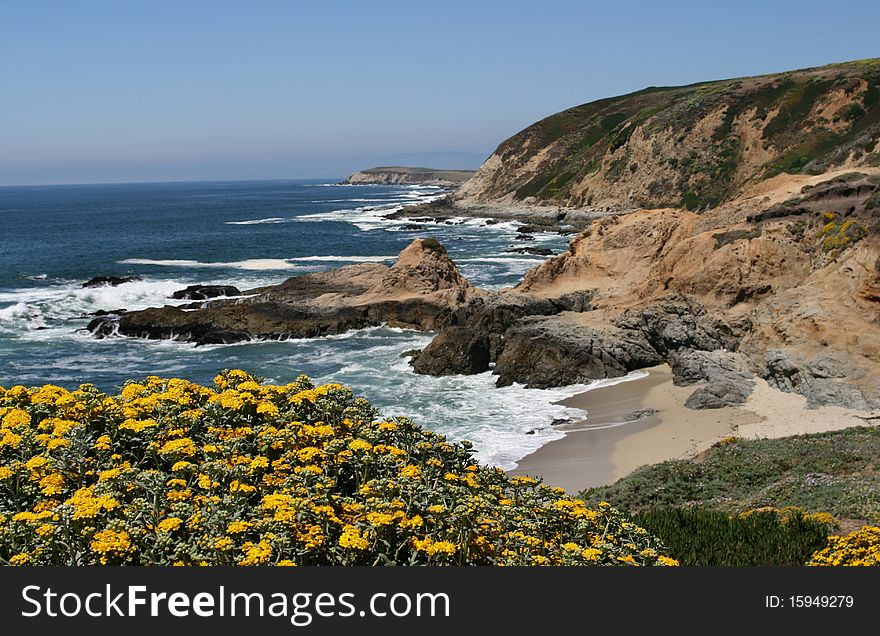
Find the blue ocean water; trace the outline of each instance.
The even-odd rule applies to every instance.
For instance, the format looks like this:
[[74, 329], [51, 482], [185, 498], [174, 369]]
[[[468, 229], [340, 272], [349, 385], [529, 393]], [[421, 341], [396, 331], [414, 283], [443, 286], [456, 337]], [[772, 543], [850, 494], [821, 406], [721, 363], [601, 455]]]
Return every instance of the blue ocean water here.
[[[195, 283], [229, 283], [241, 289], [280, 282], [291, 276], [358, 262], [391, 262], [414, 237], [435, 237], [445, 245], [465, 276], [481, 287], [496, 288], [512, 285], [543, 258], [505, 252], [516, 246], [516, 223], [489, 224], [485, 219], [462, 219], [447, 223], [412, 223], [384, 218], [400, 206], [428, 201], [444, 193], [440, 188], [405, 186], [347, 186], [315, 181], [230, 182], [0, 187], [0, 385], [53, 383], [72, 388], [86, 381], [112, 392], [127, 379], [149, 375], [178, 376], [206, 384], [222, 368], [243, 368], [276, 382], [287, 382], [304, 372], [319, 382], [336, 381], [351, 386], [390, 415], [403, 414], [454, 439], [468, 439], [476, 445], [479, 460], [509, 469], [527, 453], [562, 434], [549, 427], [551, 420], [581, 413], [553, 403], [582, 389], [528, 390], [517, 386], [495, 389], [492, 374], [435, 378], [414, 375], [401, 353], [429, 343], [431, 334], [381, 327], [317, 339], [195, 347], [187, 343], [119, 338], [96, 340], [84, 329], [94, 311], [169, 305], [171, 293]], [[97, 275], [138, 276], [141, 280], [114, 287], [82, 288], [83, 282]], [[553, 234], [538, 235], [529, 245], [565, 250], [566, 238]]]

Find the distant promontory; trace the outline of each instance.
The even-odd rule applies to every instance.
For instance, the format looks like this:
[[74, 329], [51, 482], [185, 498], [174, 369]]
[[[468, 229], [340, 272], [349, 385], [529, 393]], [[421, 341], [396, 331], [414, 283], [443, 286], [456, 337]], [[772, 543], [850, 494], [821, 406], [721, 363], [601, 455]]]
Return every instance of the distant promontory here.
[[399, 184], [410, 185], [458, 186], [476, 174], [474, 170], [459, 170], [416, 167], [388, 166], [386, 167], [376, 167], [356, 172], [346, 178], [343, 183], [365, 185], [369, 184], [386, 185], [395, 185]]

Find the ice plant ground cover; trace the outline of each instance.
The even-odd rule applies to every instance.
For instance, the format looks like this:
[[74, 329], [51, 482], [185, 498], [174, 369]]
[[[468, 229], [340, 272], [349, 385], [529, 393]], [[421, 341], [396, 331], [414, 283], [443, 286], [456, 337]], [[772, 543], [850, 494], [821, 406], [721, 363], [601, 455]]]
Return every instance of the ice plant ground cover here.
[[72, 392], [56, 386], [0, 388], [0, 562], [9, 564], [266, 565], [384, 565], [388, 564], [583, 565], [598, 564], [675, 565], [655, 538], [604, 502], [592, 508], [530, 478], [508, 478], [500, 469], [475, 465], [468, 443], [454, 444], [404, 418], [381, 420], [373, 406], [338, 384], [315, 387], [304, 376], [285, 386], [268, 386], [241, 370], [219, 373], [213, 389], [179, 379], [148, 378], [143, 383], [127, 382], [118, 395], [106, 395], [87, 384]]

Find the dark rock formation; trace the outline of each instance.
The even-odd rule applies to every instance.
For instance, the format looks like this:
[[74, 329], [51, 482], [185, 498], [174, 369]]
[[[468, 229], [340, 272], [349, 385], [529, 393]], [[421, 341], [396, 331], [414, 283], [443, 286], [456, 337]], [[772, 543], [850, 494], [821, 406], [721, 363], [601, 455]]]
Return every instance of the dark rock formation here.
[[736, 347], [740, 335], [739, 328], [708, 316], [702, 304], [691, 298], [670, 296], [639, 309], [626, 311], [609, 327], [594, 329], [567, 319], [565, 315], [546, 318], [535, 317], [522, 320], [505, 334], [502, 350], [496, 363], [495, 372], [499, 377], [497, 384], [503, 386], [516, 382], [539, 388], [586, 382], [590, 380], [622, 376], [630, 371], [659, 364], [671, 353], [683, 348], [708, 351]]
[[581, 312], [591, 311], [592, 307], [592, 301], [594, 294], [594, 290], [581, 290], [570, 292], [548, 300], [560, 311]]
[[205, 285], [198, 284], [191, 285], [182, 290], [175, 291], [170, 298], [185, 300], [204, 300], [221, 297], [233, 297], [242, 295], [241, 291], [235, 287], [230, 285]]
[[579, 325], [553, 318], [538, 318], [526, 319], [508, 331], [504, 337], [503, 348], [496, 363], [495, 372], [499, 377], [496, 384], [501, 387], [517, 382], [532, 388], [545, 388], [580, 383], [594, 379], [624, 376], [630, 370], [660, 363], [663, 359], [652, 349], [612, 337], [607, 334]]
[[454, 313], [461, 307], [483, 294], [463, 278], [441, 244], [431, 239], [417, 239], [400, 254], [396, 263], [390, 267], [379, 264], [362, 264], [292, 278], [279, 285], [249, 290], [249, 298], [212, 300], [189, 311], [172, 306], [129, 312], [117, 318], [98, 318], [90, 323], [89, 330], [98, 337], [120, 335], [154, 339], [174, 338], [199, 344], [231, 343], [252, 339], [280, 339], [322, 336], [380, 324], [425, 330], [438, 330], [451, 323]]
[[702, 303], [691, 297], [673, 295], [652, 303], [642, 308], [625, 311], [614, 323], [617, 327], [635, 334], [641, 334], [650, 346], [664, 357], [669, 352], [683, 348], [710, 351], [717, 349], [735, 350], [748, 327], [748, 324], [731, 324], [720, 319], [710, 317]]
[[112, 276], [99, 276], [94, 277], [82, 284], [81, 288], [91, 288], [107, 286], [112, 286], [114, 287], [123, 284], [141, 280], [141, 278], [137, 276], [126, 276], [122, 277]]
[[535, 255], [544, 256], [550, 256], [554, 255], [554, 251], [549, 248], [535, 247], [524, 247], [520, 248], [516, 248], [505, 250], [506, 253], [514, 253]]
[[674, 377], [674, 383], [682, 387], [700, 383], [706, 383], [688, 397], [685, 404], [689, 409], [710, 409], [741, 405], [745, 402], [754, 389], [753, 374], [745, 370], [736, 354], [720, 350], [712, 351], [700, 351], [689, 349], [681, 349], [669, 354], [668, 358]]
[[861, 371], [848, 365], [845, 361], [830, 357], [815, 359], [811, 362], [803, 361], [781, 349], [770, 349], [765, 353], [763, 375], [770, 385], [784, 391], [798, 393], [806, 397], [808, 407], [813, 408], [825, 405], [834, 405], [863, 410], [868, 410], [878, 407], [877, 403], [866, 395], [860, 388], [845, 379], [854, 379], [861, 375]]
[[543, 225], [528, 224], [517, 227], [516, 232], [523, 234], [531, 234], [550, 231], [556, 229], [554, 228]]
[[445, 329], [423, 350], [412, 361], [413, 370], [417, 373], [437, 376], [455, 374], [474, 374], [488, 370], [490, 359], [490, 336], [485, 330], [464, 326], [450, 326]]

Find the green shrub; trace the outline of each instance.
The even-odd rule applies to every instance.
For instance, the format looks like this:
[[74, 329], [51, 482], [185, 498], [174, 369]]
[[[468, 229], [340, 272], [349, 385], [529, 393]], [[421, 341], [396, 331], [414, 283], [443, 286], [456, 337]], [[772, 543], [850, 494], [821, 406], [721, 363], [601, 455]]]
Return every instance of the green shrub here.
[[0, 388], [0, 563], [16, 565], [605, 565], [673, 565], [654, 538], [603, 502], [593, 508], [529, 477], [508, 478], [500, 469], [475, 464], [469, 443], [454, 444], [404, 418], [381, 420], [369, 403], [338, 384], [314, 387], [306, 377], [282, 386], [266, 385], [241, 370], [218, 374], [213, 389], [178, 379], [147, 378], [143, 383], [128, 382], [118, 395], [105, 395], [89, 384], [71, 392], [57, 386]]
[[674, 460], [643, 467], [610, 485], [587, 490], [580, 495], [590, 504], [607, 499], [624, 511], [639, 512], [661, 505], [672, 506], [696, 505], [740, 511], [767, 506], [795, 506], [812, 511], [827, 511], [836, 517], [877, 523], [880, 519], [880, 427], [872, 426], [776, 439], [750, 440], [731, 438], [715, 445], [703, 454], [700, 461]]
[[829, 525], [826, 519], [795, 512], [786, 512], [775, 510], [758, 510], [732, 516], [723, 511], [701, 508], [661, 507], [636, 515], [634, 521], [656, 535], [666, 545], [668, 553], [685, 566], [798, 566], [806, 564], [813, 554], [826, 546]]
[[827, 252], [840, 251], [865, 237], [867, 233], [866, 227], [852, 220], [840, 222], [836, 220], [830, 220], [823, 228], [821, 232], [822, 241], [821, 243], [823, 251]]

